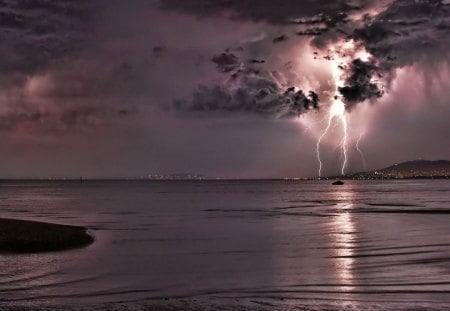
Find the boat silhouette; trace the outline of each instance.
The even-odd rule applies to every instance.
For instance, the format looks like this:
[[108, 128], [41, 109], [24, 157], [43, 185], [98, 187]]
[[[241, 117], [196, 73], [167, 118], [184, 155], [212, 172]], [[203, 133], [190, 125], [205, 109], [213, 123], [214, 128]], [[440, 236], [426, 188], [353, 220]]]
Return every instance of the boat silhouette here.
[[332, 185], [344, 185], [345, 183], [343, 181], [339, 180], [334, 182], [333, 181]]

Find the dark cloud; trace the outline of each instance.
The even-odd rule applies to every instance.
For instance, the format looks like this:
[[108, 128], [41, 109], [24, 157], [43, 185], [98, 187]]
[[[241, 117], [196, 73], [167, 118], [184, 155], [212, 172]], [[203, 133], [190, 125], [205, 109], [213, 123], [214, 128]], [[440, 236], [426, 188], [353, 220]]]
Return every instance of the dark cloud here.
[[357, 103], [362, 102], [368, 99], [379, 98], [383, 95], [383, 91], [380, 88], [376, 80], [381, 78], [378, 67], [376, 66], [374, 62], [365, 62], [360, 59], [355, 59], [351, 64], [348, 70], [348, 75], [346, 79], [346, 85], [342, 87], [339, 87], [339, 91], [343, 96], [346, 102], [348, 108]]
[[40, 0], [29, 1], [23, 0], [1, 0], [0, 5], [0, 83], [15, 82], [20, 82], [25, 75], [30, 74], [46, 65], [50, 60], [67, 55], [79, 49], [88, 33], [85, 27], [89, 18], [90, 1], [84, 0], [76, 1], [64, 0], [60, 1]]
[[200, 85], [194, 93], [191, 99], [176, 99], [171, 105], [162, 105], [165, 110], [184, 112], [196, 112], [205, 114], [238, 113], [250, 113], [277, 118], [287, 118], [297, 116], [311, 109], [319, 109], [319, 96], [311, 90], [307, 96], [302, 90], [295, 87], [282, 88], [264, 68], [254, 68], [265, 65], [265, 60], [253, 59], [245, 63], [241, 61], [239, 57], [228, 50], [212, 58], [212, 62], [217, 66], [217, 70], [228, 77], [228, 82], [210, 85]]
[[390, 68], [400, 67], [423, 61], [427, 62], [434, 59], [448, 57], [448, 50], [450, 47], [450, 29], [447, 27], [450, 23], [450, 5], [440, 0], [419, 0], [415, 1], [403, 0], [396, 0], [389, 7], [376, 16], [368, 19], [363, 27], [356, 29], [353, 35], [354, 38], [364, 43], [367, 49], [381, 62], [383, 67]]
[[265, 62], [265, 60], [253, 59], [249, 60], [249, 63], [252, 64], [264, 64]]
[[[304, 1], [286, 0], [275, 1], [269, 0], [251, 0], [243, 1], [235, 0], [219, 1], [197, 0], [159, 0], [161, 7], [166, 10], [193, 14], [200, 17], [223, 16], [236, 20], [252, 21], [257, 22], [265, 22], [272, 25], [282, 25], [302, 28], [293, 32], [299, 36], [314, 36], [312, 43], [315, 47], [323, 48], [330, 42], [338, 39], [343, 35], [349, 35], [354, 29], [350, 15], [356, 12], [362, 12], [367, 9], [377, 5], [379, 1], [367, 0], [340, 0], [336, 1], [320, 0], [308, 0]], [[285, 34], [276, 37], [271, 41], [275, 44], [289, 40], [289, 36]]]
[[323, 34], [323, 33], [327, 31], [327, 28], [313, 27], [314, 28], [309, 28], [305, 30], [303, 30], [296, 32], [296, 35], [301, 36], [319, 36]]
[[288, 40], [290, 38], [286, 35], [281, 35], [277, 37], [276, 36], [273, 40], [273, 43], [280, 43]]
[[[324, 50], [334, 43], [352, 39], [362, 44], [365, 49], [370, 52], [372, 56], [370, 60], [365, 62], [359, 59], [353, 60], [352, 63], [339, 65], [344, 72], [346, 84], [338, 89], [350, 108], [359, 103], [370, 99], [374, 100], [383, 96], [386, 88], [388, 92], [396, 73], [396, 69], [411, 65], [425, 66], [432, 70], [437, 70], [442, 62], [448, 62], [450, 58], [448, 51], [450, 47], [450, 4], [440, 0], [397, 0], [391, 2], [377, 13], [372, 15], [365, 15], [361, 21], [352, 20], [344, 11], [332, 16], [322, 15], [309, 19], [301, 19], [296, 22], [300, 25], [307, 25], [306, 29], [296, 32], [301, 36], [313, 36], [312, 46]], [[331, 61], [331, 56], [324, 56]]]
[[390, 83], [395, 77], [395, 69], [410, 65], [417, 64], [421, 66], [434, 67], [442, 61], [449, 61], [448, 49], [450, 48], [450, 30], [446, 27], [450, 22], [450, 5], [446, 4], [440, 0], [398, 0], [393, 2], [384, 10], [372, 17], [366, 16], [364, 20], [364, 25], [355, 29], [351, 36], [342, 34], [344, 40], [351, 38], [362, 43], [365, 48], [372, 54], [371, 60], [364, 62], [358, 58], [345, 67], [346, 85], [338, 89], [345, 99], [349, 108], [368, 99], [375, 99], [383, 96], [385, 87], [389, 88]]
[[[126, 61], [114, 59], [111, 63], [111, 69], [107, 69], [99, 63], [100, 57], [93, 52], [92, 47], [96, 34], [94, 16], [98, 17], [100, 1], [48, 0], [0, 0], [0, 97], [3, 107], [0, 117], [0, 130], [12, 132], [24, 128], [43, 133], [53, 134], [75, 129], [92, 128], [119, 118], [134, 115], [137, 109], [118, 101], [114, 102], [108, 98], [116, 90], [116, 94], [123, 91], [126, 80], [134, 70], [132, 65]], [[167, 52], [164, 46], [153, 46], [153, 58], [161, 57]]]
[[201, 86], [195, 91], [191, 100], [177, 100], [168, 107], [165, 108], [172, 111], [193, 112], [224, 115], [222, 113], [250, 113], [279, 118], [284, 118], [297, 116], [312, 108], [318, 108], [319, 98], [316, 93], [310, 92], [307, 97], [302, 90], [297, 90], [293, 87], [288, 89], [283, 92], [273, 81], [257, 76], [252, 77], [248, 76], [240, 80], [237, 88], [233, 88], [224, 86]]
[[234, 54], [229, 52], [226, 52], [212, 58], [212, 61], [216, 64], [218, 69], [221, 71], [226, 73], [229, 72], [237, 70], [239, 68], [240, 64], [238, 57]]
[[333, 23], [347, 12], [349, 12], [360, 9], [363, 4], [370, 4], [374, 1], [356, 1], [340, 0], [336, 1], [320, 0], [306, 0], [302, 1], [290, 0], [281, 0], [277, 1], [269, 0], [248, 0], [244, 1], [240, 0], [215, 1], [205, 0], [160, 0], [161, 7], [165, 9], [191, 13], [200, 16], [204, 16], [229, 14], [232, 18], [259, 21], [264, 21], [273, 24], [306, 23], [322, 22], [325, 20]]
[[[190, 13], [202, 17], [219, 15], [243, 20], [262, 21], [272, 24], [290, 26], [296, 36], [313, 36], [311, 44], [318, 49], [325, 49], [331, 42], [350, 39], [355, 28], [361, 24], [354, 22], [350, 16], [353, 12], [365, 10], [376, 3], [372, 1], [249, 1], [192, 1], [160, 0], [161, 5], [164, 9]], [[340, 91], [350, 106], [367, 99], [380, 97], [382, 93], [378, 84], [373, 82], [373, 78], [379, 74], [380, 69], [373, 63], [364, 63], [359, 60], [345, 66], [350, 70], [346, 74], [346, 85], [341, 87]], [[271, 81], [270, 75], [266, 74], [265, 69], [252, 67], [239, 61], [239, 56], [232, 53], [224, 53], [213, 58], [219, 70], [225, 73], [232, 73], [232, 78], [237, 79], [243, 76], [252, 75], [261, 76], [265, 79]], [[290, 40], [289, 34], [283, 34], [271, 38], [272, 43], [277, 44]], [[258, 52], [261, 56], [261, 49], [269, 49], [265, 54], [270, 55], [270, 47], [262, 47], [262, 43], [258, 43], [259, 47]], [[256, 61], [249, 64], [257, 65]], [[246, 85], [240, 85], [244, 89]], [[255, 51], [257, 48], [249, 49]], [[267, 64], [268, 69], [271, 64]], [[220, 90], [226, 88], [222, 86]]]
[[[442, 61], [448, 62], [450, 58], [448, 51], [450, 47], [450, 5], [448, 1], [436, 0], [396, 0], [389, 3], [375, 14], [371, 15], [365, 15], [362, 20], [353, 20], [349, 14], [354, 10], [359, 10], [365, 8], [361, 4], [347, 3], [346, 9], [336, 10], [331, 13], [327, 13], [320, 3], [316, 3], [316, 8], [320, 8], [321, 12], [314, 16], [291, 19], [290, 24], [306, 27], [295, 33], [300, 36], [313, 36], [311, 44], [315, 47], [324, 51], [333, 43], [345, 41], [351, 39], [361, 43], [373, 56], [370, 61], [364, 62], [356, 60], [345, 66], [346, 85], [340, 88], [341, 93], [348, 103], [349, 107], [359, 102], [380, 97], [384, 94], [384, 87], [389, 88], [391, 82], [395, 77], [395, 69], [415, 64], [428, 67], [432, 70], [438, 70]], [[366, 8], [372, 4], [367, 1]]]

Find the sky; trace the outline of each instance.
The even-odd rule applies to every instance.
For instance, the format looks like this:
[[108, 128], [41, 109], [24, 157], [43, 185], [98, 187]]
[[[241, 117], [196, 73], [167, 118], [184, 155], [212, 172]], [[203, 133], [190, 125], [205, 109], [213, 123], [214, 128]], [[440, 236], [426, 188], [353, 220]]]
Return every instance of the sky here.
[[152, 174], [197, 173], [210, 177], [241, 178], [313, 177], [331, 175], [381, 168], [399, 162], [417, 159], [450, 159], [450, 2], [441, 0], [308, 0], [304, 1], [284, 0], [129, 0], [0, 0], [0, 178], [54, 178], [83, 176], [87, 178], [143, 177]]

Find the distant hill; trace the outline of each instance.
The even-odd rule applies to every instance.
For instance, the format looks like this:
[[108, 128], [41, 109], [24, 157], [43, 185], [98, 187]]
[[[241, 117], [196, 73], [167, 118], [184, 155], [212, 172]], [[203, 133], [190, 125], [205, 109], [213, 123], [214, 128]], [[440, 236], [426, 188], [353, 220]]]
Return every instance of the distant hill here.
[[450, 178], [450, 161], [444, 160], [433, 161], [421, 160], [414, 160], [393, 165], [383, 169], [346, 175], [345, 178], [354, 179], [391, 179], [414, 178]]

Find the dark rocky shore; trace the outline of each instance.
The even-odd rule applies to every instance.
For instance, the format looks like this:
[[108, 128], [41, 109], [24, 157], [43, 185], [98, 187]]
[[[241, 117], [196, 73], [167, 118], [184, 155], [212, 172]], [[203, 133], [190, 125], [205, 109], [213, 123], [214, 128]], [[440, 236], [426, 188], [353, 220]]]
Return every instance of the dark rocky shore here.
[[58, 251], [87, 246], [95, 240], [87, 233], [87, 229], [83, 227], [64, 225], [45, 223], [40, 222], [11, 219], [0, 219], [0, 253], [32, 253], [39, 252]]

